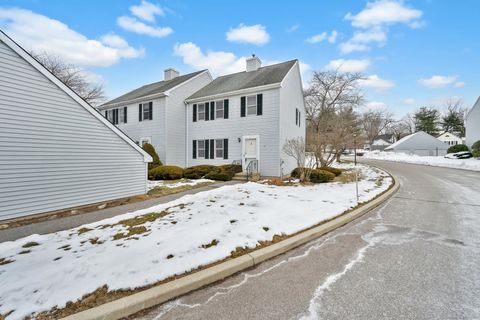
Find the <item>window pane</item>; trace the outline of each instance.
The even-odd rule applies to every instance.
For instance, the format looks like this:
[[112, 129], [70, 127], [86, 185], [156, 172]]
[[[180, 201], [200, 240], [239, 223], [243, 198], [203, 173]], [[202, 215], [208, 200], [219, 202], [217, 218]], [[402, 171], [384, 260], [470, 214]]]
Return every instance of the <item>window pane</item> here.
[[203, 113], [198, 113], [198, 120], [205, 120], [205, 114]]
[[203, 150], [198, 150], [198, 157], [200, 158], [204, 158], [205, 156], [205, 151]]
[[124, 123], [124, 111], [123, 109], [119, 109], [119, 123]]
[[149, 111], [150, 107], [148, 103], [144, 103], [146, 104], [143, 104], [143, 120], [145, 120], [149, 119]]
[[216, 142], [216, 148], [223, 148], [223, 141], [222, 139], [218, 139], [214, 141]]
[[253, 115], [257, 113], [256, 108], [256, 106], [248, 106], [247, 110], [247, 114], [249, 115]]
[[205, 110], [205, 105], [203, 104], [199, 104], [198, 107], [198, 112], [204, 112]]
[[247, 106], [256, 106], [256, 96], [247, 96]]
[[223, 158], [223, 149], [217, 149], [216, 152], [216, 158]]
[[198, 140], [198, 148], [200, 149], [204, 149], [205, 143], [205, 141], [203, 140]]
[[222, 100], [218, 100], [220, 101], [216, 101], [215, 104], [217, 109], [219, 108], [223, 109], [224, 103], [224, 101]]

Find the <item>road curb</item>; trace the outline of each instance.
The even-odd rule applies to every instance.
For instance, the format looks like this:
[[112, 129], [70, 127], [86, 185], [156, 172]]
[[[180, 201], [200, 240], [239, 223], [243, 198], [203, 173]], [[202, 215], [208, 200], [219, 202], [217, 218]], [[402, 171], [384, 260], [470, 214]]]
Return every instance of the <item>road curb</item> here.
[[352, 210], [316, 227], [307, 230], [279, 242], [236, 258], [231, 259], [208, 268], [172, 281], [151, 288], [95, 307], [64, 318], [64, 320], [111, 320], [123, 318], [190, 292], [213, 283], [279, 255], [315, 239], [340, 227], [363, 215], [383, 203], [399, 189], [400, 185], [397, 179], [392, 176], [393, 184], [389, 189], [372, 200]]

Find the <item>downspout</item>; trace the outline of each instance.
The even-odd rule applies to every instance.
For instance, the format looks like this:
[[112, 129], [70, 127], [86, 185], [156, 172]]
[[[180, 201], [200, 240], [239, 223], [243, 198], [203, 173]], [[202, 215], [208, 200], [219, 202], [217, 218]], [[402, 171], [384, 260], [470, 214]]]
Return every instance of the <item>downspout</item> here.
[[188, 167], [188, 149], [189, 145], [188, 140], [188, 104], [185, 100], [184, 102], [185, 106], [185, 111], [186, 115], [185, 119], [185, 167]]

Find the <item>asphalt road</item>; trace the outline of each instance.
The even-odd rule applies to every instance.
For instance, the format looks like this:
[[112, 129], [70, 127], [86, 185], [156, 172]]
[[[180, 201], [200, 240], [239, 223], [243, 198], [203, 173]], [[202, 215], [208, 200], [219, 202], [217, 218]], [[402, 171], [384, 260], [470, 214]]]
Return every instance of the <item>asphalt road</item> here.
[[147, 314], [137, 315], [137, 319], [423, 319], [480, 319], [480, 173], [467, 171], [405, 164], [370, 161], [392, 172], [400, 181], [401, 187], [395, 196], [379, 207], [361, 218], [319, 239], [230, 278], [149, 310]]

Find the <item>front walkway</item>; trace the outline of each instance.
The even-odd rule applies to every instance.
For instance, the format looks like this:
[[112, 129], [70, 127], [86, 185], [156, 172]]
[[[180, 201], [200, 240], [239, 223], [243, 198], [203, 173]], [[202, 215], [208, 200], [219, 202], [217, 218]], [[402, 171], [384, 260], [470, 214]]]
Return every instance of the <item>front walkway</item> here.
[[72, 216], [68, 216], [39, 222], [4, 230], [0, 230], [0, 242], [11, 241], [34, 234], [46, 234], [77, 227], [86, 224], [130, 212], [155, 206], [156, 205], [166, 203], [177, 199], [189, 194], [195, 194], [199, 192], [215, 189], [227, 185], [241, 183], [241, 181], [228, 181], [226, 182], [219, 182], [203, 187], [188, 190], [174, 194], [142, 201], [104, 209], [82, 214]]

